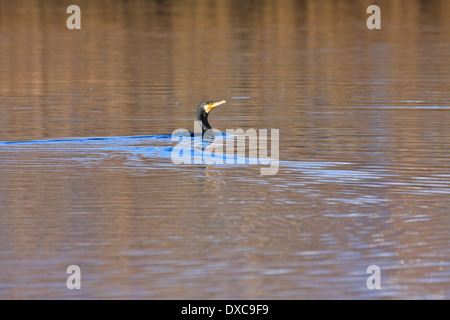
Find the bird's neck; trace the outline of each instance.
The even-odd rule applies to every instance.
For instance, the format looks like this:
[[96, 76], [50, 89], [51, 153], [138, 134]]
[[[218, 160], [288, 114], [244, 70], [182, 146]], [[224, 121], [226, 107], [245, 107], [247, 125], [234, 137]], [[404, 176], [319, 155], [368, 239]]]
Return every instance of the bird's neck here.
[[201, 122], [202, 128], [202, 133], [203, 133], [208, 130], [212, 128], [211, 127], [208, 121], [207, 115], [201, 114], [199, 114], [197, 120]]

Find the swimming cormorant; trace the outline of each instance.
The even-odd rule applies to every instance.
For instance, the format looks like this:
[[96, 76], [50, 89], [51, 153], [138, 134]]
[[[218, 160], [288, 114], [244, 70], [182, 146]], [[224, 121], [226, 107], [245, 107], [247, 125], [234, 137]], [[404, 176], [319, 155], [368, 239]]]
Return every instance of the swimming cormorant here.
[[211, 138], [211, 135], [207, 134], [210, 132], [204, 133], [208, 130], [212, 128], [211, 127], [208, 121], [208, 116], [211, 110], [216, 107], [225, 103], [226, 103], [225, 99], [217, 102], [210, 101], [206, 102], [203, 102], [198, 106], [197, 111], [197, 120], [201, 123], [202, 129], [202, 134], [204, 138]]

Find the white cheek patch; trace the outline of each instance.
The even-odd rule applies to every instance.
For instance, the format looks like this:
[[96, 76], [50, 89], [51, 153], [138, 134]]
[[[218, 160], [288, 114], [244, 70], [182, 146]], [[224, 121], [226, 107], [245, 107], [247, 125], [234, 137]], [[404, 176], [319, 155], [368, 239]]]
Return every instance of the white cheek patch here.
[[214, 107], [212, 105], [208, 104], [209, 105], [205, 105], [204, 109], [206, 113], [209, 113]]

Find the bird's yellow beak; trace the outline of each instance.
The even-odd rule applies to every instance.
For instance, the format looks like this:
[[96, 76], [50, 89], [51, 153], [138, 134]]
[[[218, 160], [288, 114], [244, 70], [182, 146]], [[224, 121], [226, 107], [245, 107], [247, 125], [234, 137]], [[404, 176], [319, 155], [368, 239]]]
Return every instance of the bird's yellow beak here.
[[207, 113], [211, 111], [214, 108], [218, 106], [226, 103], [226, 101], [224, 100], [222, 100], [218, 102], [213, 102], [208, 104], [208, 105], [205, 106], [205, 110]]
[[222, 101], [212, 103], [212, 107], [214, 108], [215, 107], [226, 103], [226, 101], [224, 100], [220, 100]]

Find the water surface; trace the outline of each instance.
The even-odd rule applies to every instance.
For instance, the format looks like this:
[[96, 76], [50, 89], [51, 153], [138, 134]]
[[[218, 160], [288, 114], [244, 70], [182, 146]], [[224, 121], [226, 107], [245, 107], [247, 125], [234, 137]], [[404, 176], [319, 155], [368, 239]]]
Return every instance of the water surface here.
[[[0, 2], [0, 298], [297, 299], [450, 298], [450, 128], [450, 40], [450, 1], [378, 1], [382, 11], [382, 30], [366, 29], [368, 1], [82, 1], [76, 1], [82, 12], [82, 30], [66, 29], [66, 5], [58, 1]], [[227, 99], [227, 104], [212, 111], [209, 122], [218, 129], [280, 129], [280, 169], [276, 175], [262, 177], [259, 165], [174, 165], [169, 155], [175, 144], [169, 136], [178, 127], [192, 131], [196, 107], [202, 101]], [[66, 289], [66, 267], [76, 263], [82, 270], [82, 290]], [[368, 290], [366, 268], [373, 264], [381, 267], [381, 290]]]

